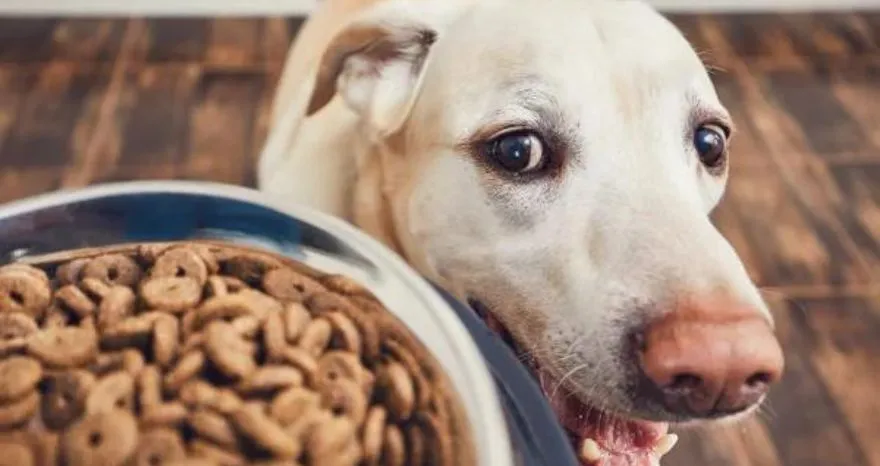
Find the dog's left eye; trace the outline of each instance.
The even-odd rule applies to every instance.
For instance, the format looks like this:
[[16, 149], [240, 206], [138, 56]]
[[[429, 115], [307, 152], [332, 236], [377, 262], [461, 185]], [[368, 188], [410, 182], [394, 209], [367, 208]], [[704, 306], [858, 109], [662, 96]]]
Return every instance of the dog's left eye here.
[[488, 148], [489, 156], [502, 168], [508, 171], [520, 174], [531, 172], [542, 168], [544, 164], [545, 152], [542, 140], [535, 133], [528, 131], [516, 131], [503, 134], [490, 141]]
[[727, 150], [727, 131], [716, 125], [708, 124], [699, 127], [695, 133], [694, 144], [701, 161], [704, 165], [711, 168], [720, 166], [724, 161]]

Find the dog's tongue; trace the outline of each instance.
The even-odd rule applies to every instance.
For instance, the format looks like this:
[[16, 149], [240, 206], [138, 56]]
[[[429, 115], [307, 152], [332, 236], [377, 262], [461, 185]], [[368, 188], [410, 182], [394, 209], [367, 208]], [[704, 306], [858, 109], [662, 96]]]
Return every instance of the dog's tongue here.
[[581, 458], [581, 464], [585, 466], [659, 466], [660, 458], [672, 448], [677, 440], [675, 434], [667, 434], [669, 424], [622, 419], [585, 405], [541, 371], [539, 376], [541, 385], [560, 421], [571, 436]]

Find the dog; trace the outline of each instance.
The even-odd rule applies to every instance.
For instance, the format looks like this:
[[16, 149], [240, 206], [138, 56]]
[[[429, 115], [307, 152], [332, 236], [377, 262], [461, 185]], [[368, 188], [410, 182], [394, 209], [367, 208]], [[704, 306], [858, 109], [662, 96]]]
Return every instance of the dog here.
[[257, 166], [259, 188], [269, 194], [349, 220], [401, 255], [420, 273], [486, 313], [489, 325], [509, 335], [514, 348], [524, 355], [586, 466], [656, 465], [677, 440], [668, 425], [739, 419], [757, 410], [783, 371], [784, 359], [768, 308], [732, 247], [708, 219], [723, 194], [729, 173], [729, 145], [734, 128], [701, 60], [677, 28], [649, 6], [636, 0], [324, 0], [304, 25], [289, 52], [273, 104], [270, 137]]

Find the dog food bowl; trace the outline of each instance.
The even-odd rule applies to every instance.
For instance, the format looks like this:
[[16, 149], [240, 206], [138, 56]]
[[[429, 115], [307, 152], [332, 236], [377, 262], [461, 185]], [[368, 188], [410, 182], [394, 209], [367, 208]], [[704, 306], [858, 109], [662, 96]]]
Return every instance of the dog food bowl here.
[[447, 373], [464, 406], [477, 448], [477, 464], [488, 466], [574, 466], [578, 464], [568, 440], [535, 381], [509, 348], [467, 307], [424, 280], [393, 253], [346, 222], [308, 209], [278, 204], [255, 190], [211, 183], [164, 181], [109, 184], [39, 196], [0, 206], [0, 265], [31, 256], [69, 250], [125, 243], [194, 240], [219, 240], [258, 248], [295, 259], [323, 272], [347, 275], [370, 289], [430, 350]]

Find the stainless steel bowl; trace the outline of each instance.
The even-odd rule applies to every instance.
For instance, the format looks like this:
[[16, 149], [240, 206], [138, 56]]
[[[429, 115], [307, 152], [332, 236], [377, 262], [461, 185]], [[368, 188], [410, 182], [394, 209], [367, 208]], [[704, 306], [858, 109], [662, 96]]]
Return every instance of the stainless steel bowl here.
[[466, 409], [473, 433], [480, 466], [511, 466], [515, 464], [564, 466], [577, 464], [565, 436], [536, 385], [516, 359], [465, 307], [449, 298], [418, 275], [393, 252], [344, 221], [309, 209], [279, 203], [254, 190], [221, 184], [176, 181], [116, 183], [34, 197], [0, 206], [0, 264], [24, 257], [76, 248], [99, 246], [127, 242], [196, 239], [219, 239], [259, 247], [294, 258], [326, 272], [345, 274], [363, 283], [420, 338], [448, 373]]

